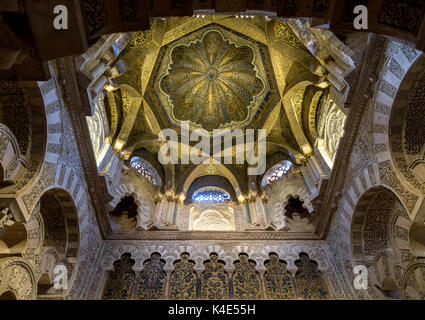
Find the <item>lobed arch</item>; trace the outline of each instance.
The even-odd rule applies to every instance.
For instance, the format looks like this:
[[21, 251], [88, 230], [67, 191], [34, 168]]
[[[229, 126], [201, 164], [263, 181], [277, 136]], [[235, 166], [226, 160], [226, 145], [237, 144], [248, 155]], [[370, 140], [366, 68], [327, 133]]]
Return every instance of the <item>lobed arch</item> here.
[[3, 141], [0, 145], [0, 189], [7, 187], [15, 183], [14, 179], [19, 171], [19, 168], [28, 168], [28, 164], [25, 159], [25, 157], [22, 153], [19, 146], [17, 139], [13, 132], [4, 124], [0, 122], [0, 139]]
[[108, 272], [113, 271], [115, 262], [121, 259], [124, 254], [129, 254], [135, 262], [133, 266], [133, 271], [139, 272], [143, 267], [143, 262], [150, 257], [151, 253], [155, 252], [159, 253], [163, 258], [166, 253], [166, 249], [162, 246], [158, 246], [160, 247], [155, 246], [151, 247], [151, 250], [146, 250], [142, 251], [138, 248], [132, 245], [125, 245], [120, 247], [115, 248], [109, 255], [105, 256], [102, 262], [102, 270]]
[[[306, 186], [301, 174], [288, 171], [283, 177], [265, 186], [264, 190], [269, 201], [268, 201], [267, 206], [270, 213], [271, 221], [276, 230], [284, 230], [288, 228], [299, 228], [293, 225], [287, 214], [287, 206], [291, 204], [293, 200], [298, 199], [302, 204], [300, 208], [299, 217], [295, 217], [298, 222], [303, 221], [307, 223], [302, 227], [306, 230], [309, 230], [313, 228], [314, 217], [312, 215], [314, 212], [314, 207], [311, 201], [313, 195]], [[307, 212], [310, 214], [306, 217], [303, 213]]]
[[140, 219], [141, 210], [140, 205], [141, 204], [139, 200], [137, 200], [137, 194], [133, 192], [131, 193], [127, 193], [121, 197], [121, 199], [113, 210], [109, 212], [109, 214], [112, 230], [118, 228], [121, 230], [129, 230], [133, 229], [136, 225], [137, 219]]
[[389, 147], [393, 164], [402, 181], [412, 188], [423, 194], [425, 191], [425, 135], [423, 132], [423, 124], [425, 120], [425, 103], [423, 102], [425, 89], [425, 78], [423, 75], [425, 71], [425, 58], [422, 54], [408, 70], [401, 83], [391, 109], [388, 126], [388, 131]]
[[414, 182], [416, 187], [409, 180], [414, 181], [412, 174], [407, 168], [407, 163], [398, 151], [403, 149], [398, 132], [402, 132], [402, 123], [410, 95], [413, 91], [413, 86], [423, 67], [423, 58], [420, 52], [396, 42], [390, 42], [386, 45], [388, 49], [384, 60], [374, 99], [372, 103], [372, 136], [371, 141], [372, 153], [376, 160], [381, 183], [395, 191], [408, 211], [410, 218], [414, 220], [418, 214], [419, 204], [423, 199], [423, 192], [419, 189], [420, 185]]
[[[78, 255], [80, 231], [79, 230], [78, 213], [73, 198], [66, 190], [58, 188], [54, 188], [48, 190], [43, 193], [39, 200], [40, 204], [40, 214], [43, 220], [44, 236], [42, 247], [54, 247], [58, 252], [60, 256], [64, 256], [76, 263]], [[62, 237], [58, 237], [60, 231], [63, 232]]]
[[203, 258], [201, 259], [208, 260], [211, 254], [217, 254], [220, 259], [224, 259], [226, 257], [226, 253], [224, 249], [220, 246], [218, 245], [210, 244], [206, 249], [199, 253], [199, 256]]
[[351, 221], [350, 232], [352, 261], [353, 265], [365, 265], [369, 271], [369, 280], [371, 283], [371, 288], [366, 292], [373, 296], [398, 298], [400, 295], [400, 290], [401, 270], [412, 260], [412, 255], [408, 236], [410, 227], [412, 223], [409, 219], [408, 213], [397, 194], [392, 190], [385, 186], [375, 186], [365, 191], [360, 197], [355, 207]]
[[[406, 264], [412, 257], [410, 241], [408, 234], [412, 224], [411, 218], [407, 215], [408, 211], [402, 197], [398, 191], [388, 184], [384, 183], [381, 178], [378, 164], [374, 163], [369, 163], [358, 171], [356, 176], [345, 186], [342, 196], [339, 202], [339, 212], [337, 218], [339, 221], [337, 225], [338, 231], [338, 247], [340, 258], [348, 262], [343, 265], [347, 276], [347, 280], [351, 286], [354, 280], [353, 269], [357, 264], [365, 265], [370, 268], [373, 264], [373, 257], [370, 257], [367, 262], [363, 258], [363, 251], [361, 233], [363, 222], [365, 209], [377, 190], [386, 190], [394, 195], [398, 202], [400, 210], [406, 214], [394, 215], [392, 219], [389, 219], [394, 236], [391, 240], [391, 247], [387, 252], [386, 257], [392, 261], [396, 261], [396, 264], [392, 263], [393, 268], [393, 276], [398, 283]], [[361, 291], [353, 289], [352, 297], [356, 296], [362, 299], [369, 297], [378, 298], [383, 298], [382, 293], [378, 294], [375, 290]], [[395, 251], [391, 248], [398, 248]]]
[[[356, 263], [356, 259], [361, 260], [362, 251], [361, 242], [353, 236], [356, 226], [354, 219], [356, 215], [355, 209], [362, 195], [366, 194], [371, 195], [367, 190], [383, 187], [393, 192], [400, 202], [404, 210], [408, 213], [408, 217], [404, 217], [397, 223], [393, 222], [394, 225], [400, 225], [405, 231], [401, 232], [402, 237], [395, 240], [399, 243], [392, 246], [398, 246], [405, 257], [408, 258], [410, 250], [409, 238], [406, 234], [420, 207], [419, 203], [423, 198], [418, 191], [414, 189], [406, 183], [404, 178], [394, 166], [389, 142], [390, 130], [390, 116], [397, 96], [407, 98], [406, 93], [399, 89], [403, 87], [402, 83], [404, 78], [408, 79], [409, 73], [415, 74], [415, 63], [421, 55], [418, 51], [397, 42], [390, 41], [385, 44], [387, 49], [381, 61], [382, 71], [377, 76], [376, 89], [370, 103], [371, 126], [365, 131], [371, 133], [371, 139], [363, 142], [370, 145], [358, 151], [369, 153], [372, 159], [367, 160], [356, 170], [355, 174], [346, 184], [341, 193], [341, 199], [338, 206], [339, 214], [338, 231], [334, 230], [339, 234], [338, 250], [340, 250], [341, 259], [353, 262], [345, 266], [348, 281], [352, 282], [352, 267]], [[359, 254], [354, 254], [354, 246], [358, 247]], [[402, 270], [400, 266], [395, 265], [395, 270]], [[359, 293], [353, 292], [353, 296]], [[357, 228], [361, 228], [361, 224]]]
[[[350, 233], [353, 259], [357, 262], [364, 262], [368, 256], [371, 258], [379, 252], [388, 249], [394, 250], [407, 249], [406, 243], [401, 241], [397, 241], [397, 237], [392, 238], [399, 233], [399, 239], [405, 239], [405, 236], [411, 226], [406, 209], [397, 194], [392, 190], [385, 186], [375, 186], [365, 191], [360, 197], [354, 209], [351, 221]], [[365, 228], [371, 228], [366, 224], [375, 222], [375, 226], [371, 229], [366, 229], [366, 239], [364, 239], [365, 235]], [[378, 235], [383, 235], [380, 239], [369, 238]], [[380, 227], [383, 232], [377, 232]], [[395, 231], [396, 228], [400, 228], [402, 230]]]
[[43, 94], [39, 87], [38, 83], [34, 81], [23, 82], [1, 81], [0, 118], [0, 139], [3, 140], [0, 144], [0, 161], [4, 171], [3, 178], [6, 183], [0, 183], [0, 193], [5, 194], [16, 193], [21, 190], [28, 187], [37, 176], [41, 170], [47, 147], [47, 119]]
[[0, 280], [0, 297], [5, 293], [10, 297], [11, 293], [18, 300], [35, 300], [37, 291], [37, 283], [35, 274], [31, 263], [26, 259], [18, 257], [8, 258], [0, 259], [0, 273], [2, 276]]
[[[159, 295], [149, 295], [143, 288], [154, 288], [146, 282], [146, 271], [152, 271], [149, 265], [153, 255], [157, 255], [162, 263], [161, 270], [155, 269], [163, 276], [164, 282], [156, 283], [163, 288], [167, 288], [167, 284], [176, 285], [173, 281], [180, 281], [176, 279], [171, 279], [175, 273], [182, 272], [180, 263], [184, 261], [189, 262], [183, 269], [191, 274], [190, 279], [191, 284], [189, 289], [193, 289], [193, 283], [200, 279], [202, 285], [207, 285], [203, 282], [205, 274], [209, 272], [208, 266], [214, 254], [214, 260], [218, 260], [222, 267], [221, 271], [225, 276], [223, 280], [227, 283], [227, 277], [239, 278], [245, 272], [257, 275], [258, 287], [261, 297], [267, 298], [266, 294], [261, 288], [264, 279], [259, 275], [270, 272], [276, 275], [276, 270], [266, 268], [272, 256], [277, 256], [285, 271], [287, 281], [298, 284], [299, 290], [293, 292], [293, 296], [277, 298], [282, 299], [301, 297], [308, 299], [328, 298], [334, 296], [334, 289], [331, 284], [324, 269], [319, 270], [321, 262], [317, 261], [313, 256], [315, 252], [301, 247], [295, 248], [281, 257], [280, 250], [270, 250], [262, 257], [258, 256], [256, 251], [244, 245], [227, 252], [218, 246], [210, 245], [207, 250], [195, 250], [191, 245], [180, 245], [174, 250], [165, 255], [157, 250], [158, 246], [152, 246], [142, 257], [138, 254], [141, 249], [124, 245], [114, 257], [109, 259], [110, 268], [105, 269], [104, 283], [99, 286], [103, 288], [104, 298], [121, 299], [131, 299], [135, 296], [150, 299], [167, 298], [160, 289]], [[134, 292], [134, 288], [139, 285], [139, 281], [142, 286], [142, 292]], [[293, 266], [289, 269], [287, 258], [291, 258]], [[118, 293], [121, 289], [125, 291], [125, 297]], [[231, 297], [241, 298], [240, 292]], [[199, 294], [189, 297], [195, 299], [199, 298]], [[126, 269], [116, 268], [125, 265]], [[238, 282], [237, 287], [245, 286]], [[154, 279], [156, 275], [151, 275]], [[231, 280], [228, 285], [232, 285]], [[122, 260], [125, 256], [126, 261]]]
[[37, 279], [40, 280], [40, 278], [43, 274], [47, 276], [49, 279], [53, 279], [55, 266], [58, 265], [60, 258], [58, 251], [53, 248], [49, 247], [45, 248], [42, 248], [41, 253], [41, 257], [39, 263], [40, 267], [39, 268], [38, 275]]
[[301, 298], [308, 299], [325, 299], [331, 295], [331, 289], [323, 274], [319, 269], [319, 265], [308, 253], [304, 252], [300, 252], [298, 255], [299, 259], [295, 260], [294, 263], [298, 270], [295, 273], [295, 279], [297, 283], [300, 293]]
[[208, 243], [203, 243], [201, 247], [200, 245], [186, 242], [181, 242], [166, 246], [162, 244], [148, 242], [137, 246], [130, 243], [123, 242], [118, 246], [114, 246], [107, 250], [102, 263], [102, 270], [107, 271], [112, 270], [114, 261], [119, 260], [123, 253], [129, 253], [135, 261], [134, 270], [139, 272], [143, 267], [143, 262], [151, 257], [151, 253], [159, 253], [162, 259], [168, 261], [164, 270], [172, 270], [172, 262], [178, 259], [182, 253], [189, 253], [192, 260], [196, 261], [196, 265], [195, 269], [203, 270], [203, 261], [208, 260], [211, 253], [216, 253], [221, 260], [225, 261], [227, 266], [231, 269], [233, 261], [237, 260], [240, 253], [244, 253], [248, 254], [250, 258], [256, 260], [259, 269], [263, 269], [263, 262], [268, 259], [270, 253], [274, 253], [278, 255], [280, 259], [285, 260], [288, 264], [288, 270], [295, 271], [296, 267], [294, 263], [299, 258], [299, 254], [303, 252], [308, 254], [310, 258], [316, 261], [319, 270], [325, 273], [332, 269], [332, 265], [327, 262], [327, 252], [320, 248], [307, 246], [302, 243], [297, 243], [286, 246], [278, 243], [265, 245], [261, 243], [247, 245], [239, 243], [229, 246], [220, 244]]
[[67, 268], [68, 282], [68, 288], [71, 288], [73, 282], [76, 277], [76, 271], [79, 261], [81, 264], [80, 247], [80, 232], [77, 208], [71, 195], [64, 189], [54, 187], [44, 191], [31, 214], [29, 221], [24, 225], [27, 229], [29, 239], [23, 253], [24, 257], [31, 260], [35, 259], [39, 267], [34, 275], [36, 282], [40, 282], [44, 286], [38, 298], [43, 299], [49, 299], [53, 298], [62, 299], [68, 291], [58, 290], [53, 289], [53, 284], [54, 270], [56, 266], [63, 265]]
[[[129, 220], [124, 218], [122, 222], [130, 228], [137, 226], [137, 228], [148, 229], [155, 211], [155, 206], [154, 199], [159, 189], [144, 178], [139, 176], [138, 173], [133, 170], [129, 170], [122, 175], [120, 183], [114, 192], [115, 196], [108, 204], [108, 209], [115, 210], [119, 206], [124, 199], [131, 197], [134, 199], [134, 205], [137, 206], [137, 215], [135, 218], [135, 223], [133, 223]], [[120, 224], [123, 227], [122, 223], [117, 222], [117, 228]]]
[[107, 276], [103, 288], [103, 299], [126, 299], [130, 298], [136, 277], [136, 274], [133, 268], [135, 261], [132, 257], [131, 253], [126, 252], [121, 255], [119, 259], [113, 262], [113, 270], [107, 272]]

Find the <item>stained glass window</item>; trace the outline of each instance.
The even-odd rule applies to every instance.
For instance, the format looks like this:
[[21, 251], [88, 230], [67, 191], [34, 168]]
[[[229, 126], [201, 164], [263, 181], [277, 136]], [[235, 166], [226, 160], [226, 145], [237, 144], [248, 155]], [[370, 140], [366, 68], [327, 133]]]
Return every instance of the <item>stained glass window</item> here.
[[264, 187], [278, 180], [288, 173], [291, 169], [292, 167], [292, 163], [286, 160], [284, 160], [271, 168], [264, 176], [262, 182], [262, 187]]
[[158, 173], [157, 172], [150, 163], [139, 157], [135, 156], [131, 158], [130, 162], [130, 166], [134, 169], [141, 175], [146, 178], [149, 182], [158, 187], [161, 185], [161, 180]]
[[230, 197], [229, 193], [219, 188], [211, 187], [206, 187], [208, 188], [204, 188], [200, 189], [193, 194], [192, 198], [193, 202], [222, 202], [229, 201]]

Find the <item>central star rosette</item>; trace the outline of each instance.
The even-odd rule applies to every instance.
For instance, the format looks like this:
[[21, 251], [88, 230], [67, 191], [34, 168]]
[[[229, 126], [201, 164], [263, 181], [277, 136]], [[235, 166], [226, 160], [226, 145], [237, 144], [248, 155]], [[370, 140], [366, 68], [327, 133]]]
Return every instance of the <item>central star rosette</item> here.
[[239, 123], [248, 120], [250, 109], [255, 102], [255, 97], [259, 95], [265, 88], [264, 82], [257, 76], [257, 71], [254, 61], [254, 50], [247, 45], [239, 46], [224, 37], [219, 31], [211, 30], [204, 33], [201, 39], [194, 41], [187, 45], [178, 45], [171, 50], [171, 60], [167, 73], [160, 81], [160, 88], [168, 97], [173, 110], [173, 116], [180, 121], [188, 121], [209, 131], [235, 123]]

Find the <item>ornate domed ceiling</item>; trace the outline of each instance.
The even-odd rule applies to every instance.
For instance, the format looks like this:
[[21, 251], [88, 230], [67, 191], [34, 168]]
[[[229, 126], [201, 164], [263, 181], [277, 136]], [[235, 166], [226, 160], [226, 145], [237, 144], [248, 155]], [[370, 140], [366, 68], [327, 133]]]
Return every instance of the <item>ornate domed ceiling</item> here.
[[243, 123], [248, 119], [252, 108], [265, 88], [265, 82], [259, 75], [255, 50], [247, 45], [240, 45], [225, 38], [219, 30], [214, 28], [203, 32], [202, 37], [192, 41], [188, 44], [178, 44], [169, 49], [169, 57], [170, 61], [165, 74], [160, 80], [159, 85], [163, 93], [167, 95], [175, 119], [181, 121], [188, 120], [192, 123], [210, 131], [233, 124]]
[[327, 77], [330, 73], [344, 68], [326, 68], [327, 61], [337, 61], [329, 55], [331, 50], [320, 51], [323, 57], [319, 58], [317, 42], [312, 34], [302, 40], [294, 31], [297, 27], [281, 20], [262, 17], [243, 19], [226, 16], [207, 16], [203, 18], [190, 17], [182, 18], [156, 19], [149, 31], [121, 35], [113, 45], [115, 60], [109, 69], [108, 80], [115, 89], [108, 93], [108, 102], [110, 110], [115, 151], [129, 156], [137, 149], [144, 148], [156, 155], [159, 149], [158, 135], [161, 130], [167, 128], [175, 129], [179, 135], [183, 120], [190, 122], [190, 131], [200, 127], [211, 133], [216, 129], [265, 129], [267, 133], [267, 153], [279, 152], [287, 155], [287, 159], [300, 164], [311, 155], [314, 147], [309, 119], [315, 119], [321, 96], [328, 97], [331, 91], [325, 89], [332, 80], [338, 89], [345, 88], [344, 79], [338, 76]]
[[[216, 187], [220, 178], [226, 179], [231, 187], [224, 189], [229, 193], [232, 204], [252, 204], [252, 214], [248, 222], [250, 230], [284, 230], [283, 216], [279, 214], [272, 222], [262, 218], [266, 212], [256, 208], [257, 201], [268, 201], [268, 194], [301, 193], [309, 210], [313, 207], [310, 196], [320, 199], [327, 188], [318, 178], [328, 177], [332, 169], [332, 153], [337, 149], [342, 130], [326, 123], [325, 119], [332, 119], [331, 106], [343, 103], [349, 88], [344, 78], [352, 69], [352, 61], [341, 49], [349, 50], [333, 39], [336, 44], [323, 40], [331, 34], [308, 28], [297, 20], [282, 20], [265, 17], [245, 18], [213, 15], [202, 18], [195, 17], [156, 19], [149, 30], [111, 36], [100, 49], [102, 56], [95, 55], [83, 65], [97, 77], [90, 86], [91, 93], [101, 90], [95, 97], [93, 113], [103, 116], [93, 117], [87, 122], [91, 129], [99, 172], [105, 172], [114, 166], [121, 177], [119, 181], [127, 191], [140, 195], [142, 186], [153, 205], [148, 209], [143, 209], [143, 217], [139, 221], [138, 231], [157, 228], [176, 231], [177, 225], [182, 226], [181, 231], [205, 229], [196, 224], [194, 229], [188, 225], [190, 216], [175, 220], [174, 202], [187, 207], [198, 205], [192, 202], [192, 186], [199, 178], [212, 177], [212, 182], [203, 187]], [[231, 145], [227, 146], [213, 136], [203, 135], [201, 143], [195, 141], [198, 133], [189, 132], [201, 127], [211, 133], [216, 129], [242, 129], [242, 135], [231, 131]], [[270, 172], [282, 161], [288, 165], [273, 172], [273, 183], [263, 184], [264, 172]], [[166, 214], [157, 215], [159, 220], [151, 220], [154, 204], [163, 201]], [[172, 163], [161, 163], [160, 156], [167, 148], [173, 155]], [[236, 219], [234, 226], [230, 223], [219, 228], [238, 231], [244, 228]], [[217, 215], [213, 213], [201, 219], [208, 225], [216, 224]], [[184, 156], [202, 154], [202, 164], [190, 161]], [[156, 180], [149, 166], [136, 157], [146, 159], [161, 177]], [[310, 231], [318, 219], [307, 222], [308, 237], [317, 237]], [[112, 186], [117, 176], [105, 177], [105, 188]], [[95, 134], [98, 126], [105, 126], [105, 136]], [[259, 152], [260, 133], [267, 140]], [[256, 166], [263, 172], [251, 175], [249, 170]], [[280, 200], [270, 205], [278, 211], [282, 204]], [[286, 182], [284, 190], [276, 184], [278, 180]], [[198, 146], [210, 140], [210, 145], [206, 148]], [[255, 143], [246, 142], [253, 134]], [[345, 115], [339, 108], [338, 119]], [[234, 211], [235, 216], [242, 217], [241, 212]], [[226, 211], [221, 216], [233, 216]], [[186, 122], [190, 123], [188, 136]], [[114, 57], [107, 61], [106, 55]], [[330, 130], [320, 130], [324, 126]]]
[[[270, 69], [271, 62], [267, 47], [240, 33], [217, 24], [211, 23], [168, 44], [161, 49], [145, 97], [150, 106], [161, 106], [160, 111], [172, 126], [178, 127], [181, 121], [190, 121], [192, 128], [202, 128], [210, 132], [215, 129], [244, 127], [250, 124], [256, 113], [267, 107], [272, 108], [279, 100], [276, 82], [272, 73], [267, 74], [266, 69]], [[265, 101], [266, 96], [270, 97]]]

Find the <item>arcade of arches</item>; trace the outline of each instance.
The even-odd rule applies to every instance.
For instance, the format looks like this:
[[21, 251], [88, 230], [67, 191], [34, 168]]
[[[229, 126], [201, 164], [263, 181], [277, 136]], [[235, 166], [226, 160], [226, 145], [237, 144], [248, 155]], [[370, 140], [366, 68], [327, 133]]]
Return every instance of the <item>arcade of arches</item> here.
[[[49, 52], [48, 43], [35, 32], [31, 45], [39, 54], [33, 57], [24, 45], [13, 60], [13, 50], [0, 49], [10, 53], [10, 61], [0, 60], [0, 300], [25, 299], [425, 299], [425, 57], [421, 51], [421, 16], [414, 30], [406, 29], [387, 17], [386, 28], [373, 25], [370, 33], [345, 30], [334, 17], [301, 12], [285, 17], [286, 8], [263, 10], [259, 7], [242, 16], [234, 14], [243, 9], [211, 12], [209, 8], [189, 14], [161, 13], [149, 8], [150, 24], [119, 24], [98, 26], [86, 23], [89, 47], [75, 45], [73, 52]], [[235, 164], [243, 152], [249, 129], [266, 131], [264, 171], [257, 175], [249, 175], [250, 163]], [[219, 153], [213, 148], [206, 150], [183, 136], [198, 129], [211, 138], [215, 129], [241, 130]], [[168, 145], [169, 151], [177, 150], [177, 164], [162, 164], [160, 154], [166, 143], [160, 139], [164, 129], [173, 129], [179, 141]], [[356, 288], [354, 268], [361, 264], [367, 272], [368, 288]], [[14, 7], [1, 7], [0, 27], [9, 22]], [[201, 164], [186, 163], [188, 153], [203, 156]], [[231, 163], [213, 161], [223, 154], [229, 155]], [[67, 270], [63, 278], [58, 286], [58, 270]], [[17, 6], [15, 14], [32, 16]], [[89, 1], [82, 1], [84, 10], [89, 10]]]

